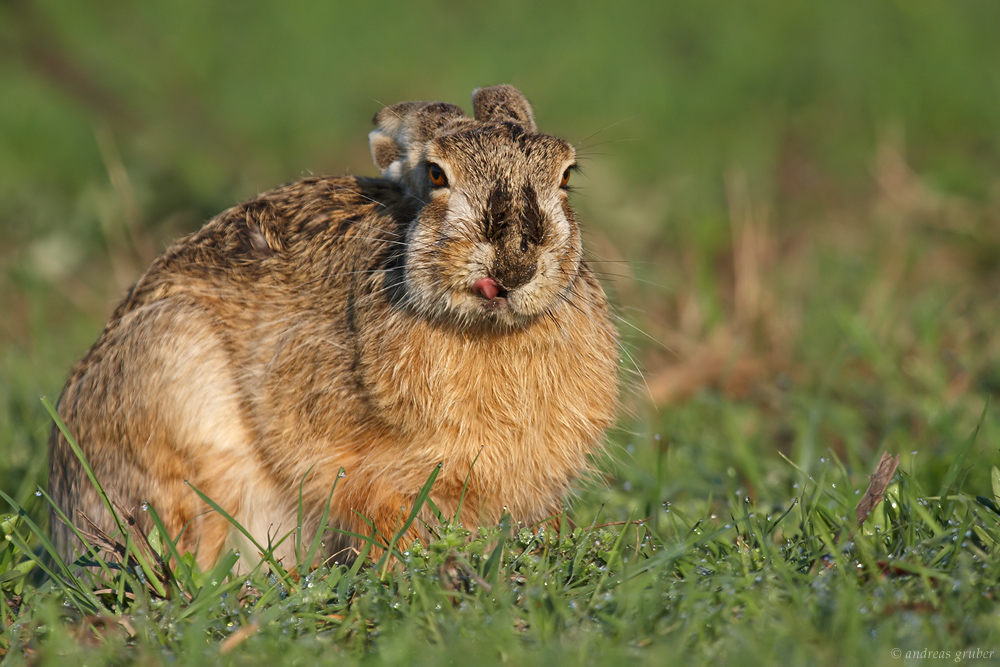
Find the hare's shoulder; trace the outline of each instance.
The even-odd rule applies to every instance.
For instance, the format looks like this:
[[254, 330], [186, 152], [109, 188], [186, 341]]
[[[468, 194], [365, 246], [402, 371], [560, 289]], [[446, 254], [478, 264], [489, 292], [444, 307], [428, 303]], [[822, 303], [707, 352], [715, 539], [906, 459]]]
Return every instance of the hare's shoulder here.
[[177, 271], [220, 272], [230, 278], [254, 277], [256, 273], [273, 271], [281, 264], [294, 264], [308, 261], [313, 252], [331, 253], [331, 244], [343, 243], [357, 226], [392, 228], [406, 199], [399, 187], [385, 180], [347, 176], [332, 178], [308, 178], [271, 190], [221, 213], [198, 232], [180, 241], [162, 255], [157, 264]]
[[346, 176], [308, 178], [274, 189], [224, 213], [213, 221], [225, 236], [234, 253], [248, 251], [266, 255], [295, 247], [315, 246], [338, 241], [358, 224], [372, 224], [385, 217], [397, 217], [400, 207], [405, 208], [406, 198], [398, 185], [382, 179]]

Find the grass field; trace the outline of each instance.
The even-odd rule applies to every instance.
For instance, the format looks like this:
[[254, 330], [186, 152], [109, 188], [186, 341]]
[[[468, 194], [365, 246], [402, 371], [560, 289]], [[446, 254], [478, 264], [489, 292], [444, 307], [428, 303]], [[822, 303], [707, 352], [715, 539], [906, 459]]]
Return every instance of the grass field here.
[[[996, 663], [1000, 656], [1000, 334], [1000, 5], [992, 2], [767, 3], [760, 6], [670, 2], [608, 9], [604, 2], [464, 5], [427, 2], [384, 6], [300, 1], [231, 4], [0, 2], [0, 503], [5, 541], [0, 542], [1, 664], [261, 664], [617, 664], [859, 664]], [[45, 448], [51, 421], [40, 398], [56, 399], [70, 367], [93, 342], [123, 291], [168, 242], [242, 199], [309, 173], [374, 173], [365, 136], [380, 105], [407, 99], [439, 99], [465, 104], [474, 86], [515, 83], [532, 99], [540, 127], [575, 143], [583, 159], [574, 204], [586, 228], [586, 243], [621, 317], [630, 387], [598, 481], [582, 484], [560, 526], [539, 531], [442, 525], [437, 541], [386, 562], [296, 576], [279, 568], [234, 578], [227, 569], [109, 568], [83, 578], [46, 559]], [[883, 452], [901, 457], [881, 502], [859, 528], [854, 511]]]

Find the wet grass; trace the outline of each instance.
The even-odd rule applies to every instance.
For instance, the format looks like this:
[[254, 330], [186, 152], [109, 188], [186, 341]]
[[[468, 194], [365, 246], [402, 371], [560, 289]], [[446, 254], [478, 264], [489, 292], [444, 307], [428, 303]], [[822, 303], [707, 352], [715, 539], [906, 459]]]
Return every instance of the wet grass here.
[[[995, 598], [1000, 592], [1000, 471], [993, 469], [998, 486], [979, 497], [957, 490], [975, 441], [975, 433], [961, 446], [940, 487], [928, 492], [904, 466], [884, 491], [885, 499], [859, 527], [854, 510], [868, 482], [834, 456], [822, 457], [811, 475], [785, 462], [794, 490], [784, 502], [754, 500], [742, 490], [700, 503], [656, 503], [654, 515], [636, 520], [634, 508], [627, 520], [573, 527], [566, 516], [534, 530], [503, 525], [472, 530], [446, 523], [434, 527], [434, 541], [396, 553], [396, 560], [316, 569], [301, 577], [275, 563], [238, 576], [230, 572], [238, 556], [230, 552], [213, 571], [201, 573], [189, 558], [170, 561], [171, 549], [158, 535], [156, 555], [141, 563], [134, 538], [113, 540], [132, 549], [125, 558], [87, 557], [102, 566], [80, 574], [50, 553], [46, 577], [17, 578], [17, 564], [35, 559], [28, 542], [46, 545], [44, 534], [30, 519], [33, 507], [3, 518], [8, 541], [0, 557], [5, 595], [3, 649], [10, 664], [47, 664], [72, 660], [98, 664], [123, 662], [242, 664], [262, 661], [412, 664], [462, 663], [470, 654], [485, 664], [604, 664], [611, 660], [656, 664], [666, 656], [688, 663], [771, 663], [776, 658], [796, 664], [852, 661], [861, 664], [898, 664], [894, 651], [992, 651], [996, 641]], [[626, 508], [605, 506], [604, 513], [614, 514]], [[631, 488], [633, 505], [644, 494]]]

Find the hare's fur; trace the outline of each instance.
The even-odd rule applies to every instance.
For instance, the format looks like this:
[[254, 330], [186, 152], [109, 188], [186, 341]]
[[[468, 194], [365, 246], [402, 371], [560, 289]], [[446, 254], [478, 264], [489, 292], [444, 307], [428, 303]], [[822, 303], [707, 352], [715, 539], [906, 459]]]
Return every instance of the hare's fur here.
[[[475, 121], [450, 105], [411, 102], [380, 111], [372, 138], [373, 157], [386, 178], [312, 178], [279, 188], [225, 212], [164, 252], [134, 285], [93, 347], [72, 372], [58, 408], [110, 497], [149, 528], [139, 506], [144, 500], [156, 508], [168, 528], [205, 568], [231, 543], [231, 526], [197, 497], [185, 480], [217, 502], [263, 544], [276, 541], [296, 527], [301, 482], [306, 532], [314, 531], [335, 481], [330, 517], [334, 526], [367, 535], [369, 519], [385, 537], [396, 531], [435, 465], [443, 464], [430, 498], [447, 515], [455, 513], [468, 477], [461, 518], [467, 525], [497, 522], [506, 511], [516, 521], [533, 523], [554, 514], [614, 419], [617, 397], [617, 340], [602, 289], [582, 257], [578, 229], [558, 176], [572, 160], [572, 149], [558, 139], [536, 134], [528, 103], [510, 86], [477, 90]], [[74, 520], [85, 514], [111, 533], [111, 520], [63, 438], [53, 430], [49, 484], [56, 503]], [[426, 182], [426, 164], [442, 164], [450, 187], [434, 189]], [[67, 526], [54, 525], [56, 539], [67, 556], [77, 547]], [[487, 300], [474, 289], [488, 276], [504, 296]], [[358, 543], [330, 538], [324, 551], [327, 556]], [[291, 538], [276, 553], [288, 563], [295, 562]], [[409, 537], [421, 535], [418, 521]]]

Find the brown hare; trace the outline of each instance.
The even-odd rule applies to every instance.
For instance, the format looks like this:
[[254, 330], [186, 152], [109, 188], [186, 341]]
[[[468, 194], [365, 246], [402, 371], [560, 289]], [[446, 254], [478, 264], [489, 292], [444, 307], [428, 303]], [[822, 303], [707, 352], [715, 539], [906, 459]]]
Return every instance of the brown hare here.
[[[518, 90], [506, 85], [479, 89], [473, 93], [474, 119], [454, 105], [436, 102], [400, 103], [380, 110], [369, 139], [380, 177], [309, 178], [273, 190], [226, 211], [166, 250], [131, 288], [95, 344], [72, 371], [57, 408], [112, 500], [151, 526], [139, 506], [147, 501], [204, 569], [229, 545], [249, 550], [228, 523], [184, 484], [189, 481], [233, 516], [262, 544], [275, 542], [297, 527], [300, 487], [305, 530], [315, 531], [335, 481], [328, 523], [349, 532], [370, 534], [369, 519], [384, 537], [394, 534], [435, 465], [442, 464], [430, 497], [446, 516], [456, 513], [468, 478], [460, 519], [467, 525], [496, 523], [504, 513], [528, 525], [554, 515], [616, 416], [618, 388], [618, 341], [602, 288], [583, 258], [580, 230], [568, 200], [567, 183], [575, 164], [574, 149], [562, 139], [537, 133], [530, 105]], [[54, 428], [50, 448], [50, 488], [56, 504], [75, 522], [84, 514], [110, 534], [114, 524], [62, 435]], [[56, 522], [53, 535], [67, 558], [79, 547], [69, 528]], [[359, 547], [355, 540], [327, 538], [324, 558]], [[292, 566], [295, 551], [289, 538], [274, 553]], [[405, 540], [422, 535], [418, 520]]]

